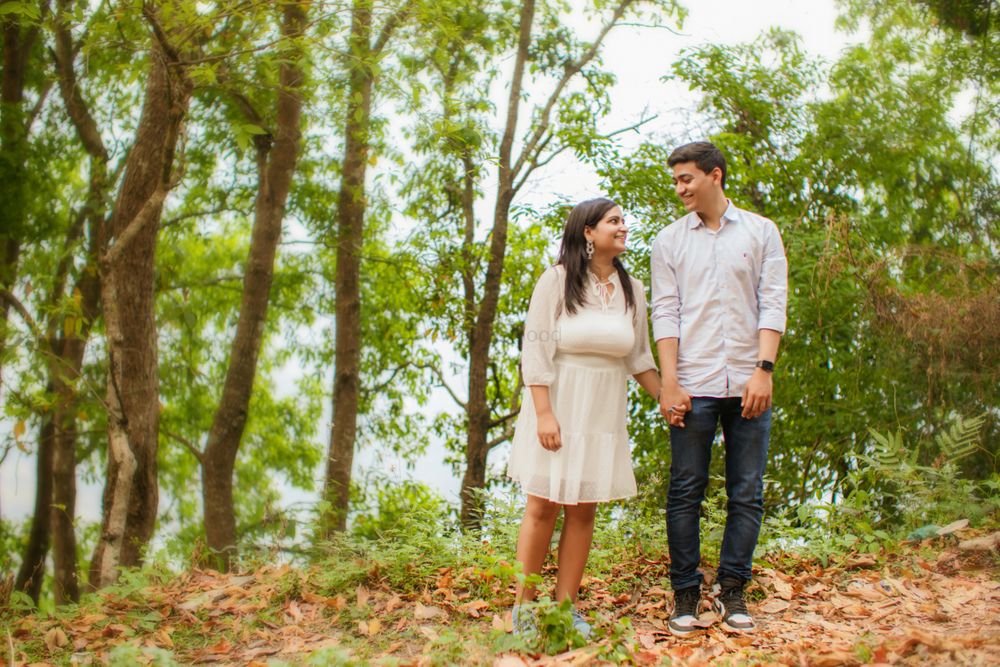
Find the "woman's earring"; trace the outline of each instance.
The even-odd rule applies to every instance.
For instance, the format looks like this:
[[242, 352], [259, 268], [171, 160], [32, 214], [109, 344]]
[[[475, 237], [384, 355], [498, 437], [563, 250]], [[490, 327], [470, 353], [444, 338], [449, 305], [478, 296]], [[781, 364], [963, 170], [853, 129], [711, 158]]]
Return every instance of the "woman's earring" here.
[[586, 255], [588, 260], [592, 259], [594, 252], [594, 242], [590, 239], [586, 239]]

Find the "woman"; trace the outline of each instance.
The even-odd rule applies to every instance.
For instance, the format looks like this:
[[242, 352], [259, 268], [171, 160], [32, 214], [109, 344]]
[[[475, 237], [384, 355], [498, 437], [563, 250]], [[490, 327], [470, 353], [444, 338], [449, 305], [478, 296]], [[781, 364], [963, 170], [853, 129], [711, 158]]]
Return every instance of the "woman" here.
[[[658, 396], [661, 384], [650, 350], [643, 283], [630, 277], [617, 256], [626, 250], [627, 230], [621, 209], [611, 200], [599, 198], [581, 202], [570, 212], [564, 230], [558, 263], [544, 272], [535, 287], [528, 311], [522, 350], [522, 370], [526, 391], [514, 434], [508, 474], [527, 494], [527, 503], [519, 534], [517, 556], [526, 576], [540, 572], [560, 509], [565, 513], [558, 553], [558, 569], [555, 600], [572, 599], [574, 626], [586, 637], [591, 630], [574, 606], [591, 545], [596, 503], [634, 496], [636, 491], [626, 430], [626, 374], [632, 375], [651, 396]], [[521, 603], [533, 600], [537, 591], [519, 583], [513, 613], [514, 631], [521, 634], [534, 626], [533, 618], [521, 609]]]

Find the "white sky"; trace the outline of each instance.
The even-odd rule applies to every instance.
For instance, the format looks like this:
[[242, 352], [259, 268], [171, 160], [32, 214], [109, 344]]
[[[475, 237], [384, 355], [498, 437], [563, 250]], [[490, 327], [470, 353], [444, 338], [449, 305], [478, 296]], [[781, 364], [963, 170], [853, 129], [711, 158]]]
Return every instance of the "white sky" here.
[[[610, 34], [602, 55], [606, 67], [617, 74], [618, 82], [612, 93], [613, 110], [604, 127], [611, 129], [632, 125], [646, 108], [659, 117], [643, 129], [645, 135], [658, 136], [697, 124], [691, 116], [697, 98], [679, 84], [660, 81], [683, 48], [709, 43], [735, 44], [750, 41], [770, 27], [779, 26], [801, 34], [806, 51], [833, 62], [849, 40], [833, 29], [836, 12], [834, 0], [704, 0], [689, 4], [689, 14], [680, 33], [623, 26]], [[597, 194], [598, 180], [590, 169], [568, 158], [553, 163], [524, 189], [522, 203], [544, 204], [557, 195], [576, 201]], [[424, 481], [457, 505], [459, 480], [443, 462], [443, 451], [438, 447], [419, 460], [414, 471], [404, 471], [403, 462], [387, 454], [378, 455], [373, 451], [363, 451], [356, 457], [355, 474], [362, 468], [380, 467], [392, 477], [401, 480], [410, 477]], [[34, 500], [34, 457], [13, 450], [0, 469], [0, 511], [5, 519], [19, 520], [31, 514]], [[84, 522], [100, 520], [100, 487], [79, 483], [78, 514]], [[492, 466], [499, 469], [506, 462], [507, 448], [499, 447], [489, 459]], [[289, 504], [312, 500], [314, 496], [291, 490], [287, 498]], [[441, 390], [441, 398], [432, 405], [451, 410], [454, 406]], [[463, 386], [461, 378], [455, 378], [451, 385], [459, 391]], [[321, 427], [318, 436], [325, 445], [327, 428]], [[498, 108], [503, 112], [505, 100], [498, 100]], [[580, 27], [583, 37], [593, 32]], [[637, 135], [632, 141], [636, 143], [643, 138]]]

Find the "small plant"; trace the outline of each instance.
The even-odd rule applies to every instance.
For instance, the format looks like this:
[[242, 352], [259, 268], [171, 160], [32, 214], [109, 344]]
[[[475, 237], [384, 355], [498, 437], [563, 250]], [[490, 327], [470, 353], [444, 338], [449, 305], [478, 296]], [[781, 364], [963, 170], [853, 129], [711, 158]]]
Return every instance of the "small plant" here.
[[587, 641], [574, 627], [571, 612], [574, 603], [567, 598], [558, 603], [547, 597], [542, 597], [534, 602], [524, 604], [523, 608], [529, 613], [533, 613], [536, 620], [536, 631], [534, 637], [529, 637], [529, 642], [535, 649], [548, 654], [555, 654], [581, 647], [586, 645]]
[[604, 640], [598, 644], [598, 651], [596, 657], [600, 660], [619, 664], [633, 661], [635, 648], [634, 639], [634, 629], [629, 618], [625, 617], [616, 620], [610, 619], [601, 619], [597, 626], [597, 637]]

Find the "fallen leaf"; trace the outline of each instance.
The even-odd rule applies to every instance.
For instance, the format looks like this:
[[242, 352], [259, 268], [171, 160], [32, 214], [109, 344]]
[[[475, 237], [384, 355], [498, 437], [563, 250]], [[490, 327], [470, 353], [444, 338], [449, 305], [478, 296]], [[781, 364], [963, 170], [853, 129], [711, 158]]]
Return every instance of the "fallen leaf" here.
[[878, 563], [875, 557], [868, 555], [863, 555], [861, 556], [857, 556], [845, 563], [845, 567], [850, 568], [855, 568], [860, 569], [873, 567]]
[[969, 519], [961, 519], [938, 529], [937, 534], [941, 536], [947, 535], [956, 532], [965, 528], [969, 525]]
[[822, 592], [829, 590], [828, 586], [818, 581], [804, 588], [803, 591], [806, 594], [810, 596], [815, 596]]
[[52, 628], [44, 635], [43, 639], [49, 653], [53, 653], [69, 644], [69, 640], [63, 629], [57, 626]]
[[986, 536], [965, 540], [959, 543], [959, 549], [966, 551], [988, 551], [1000, 549], [1000, 531], [998, 531]]
[[401, 597], [397, 594], [395, 594], [387, 601], [385, 611], [386, 613], [390, 613], [395, 610], [401, 607], [403, 604]]
[[847, 650], [836, 650], [836, 651], [810, 655], [806, 663], [813, 667], [839, 667], [845, 665], [857, 665], [861, 662], [853, 651]]
[[227, 654], [231, 652], [233, 648], [232, 645], [225, 637], [214, 645], [208, 648], [206, 652], [218, 655], [223, 654]]
[[529, 665], [521, 658], [514, 655], [503, 655], [498, 657], [493, 663], [493, 667], [526, 667]]
[[784, 600], [792, 600], [794, 594], [792, 585], [785, 581], [775, 578], [771, 583], [774, 588], [776, 596]]
[[503, 618], [497, 614], [493, 614], [491, 625], [493, 629], [501, 631], [510, 632], [512, 631], [512, 626], [508, 627], [508, 624], [504, 622]]
[[702, 612], [695, 620], [691, 622], [691, 626], [702, 628], [710, 628], [721, 620], [718, 614], [714, 612]]
[[423, 605], [418, 601], [415, 605], [414, 617], [418, 620], [429, 620], [446, 614], [441, 608], [434, 606], [427, 606]]
[[758, 606], [759, 611], [768, 614], [778, 614], [785, 611], [791, 607], [790, 602], [784, 600], [771, 598], [764, 603]]
[[369, 590], [362, 585], [359, 585], [356, 590], [357, 602], [357, 607], [362, 608], [368, 606], [368, 603], [371, 596]]

